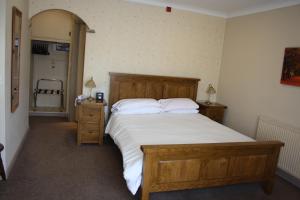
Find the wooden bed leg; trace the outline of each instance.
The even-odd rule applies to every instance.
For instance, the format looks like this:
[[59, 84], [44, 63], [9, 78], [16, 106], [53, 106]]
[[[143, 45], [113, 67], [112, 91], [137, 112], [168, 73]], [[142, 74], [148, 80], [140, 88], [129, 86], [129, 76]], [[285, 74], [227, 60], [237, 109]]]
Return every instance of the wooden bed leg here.
[[[144, 175], [144, 176], [141, 189], [141, 196], [140, 200], [148, 200], [150, 199], [149, 184], [149, 175], [145, 174]], [[145, 162], [144, 164], [144, 170], [145, 168]], [[146, 167], [148, 167], [147, 165]]]
[[146, 150], [145, 150], [142, 145], [142, 149], [144, 153], [143, 171], [143, 177], [141, 187], [141, 200], [148, 200], [150, 199], [151, 183], [151, 178], [153, 178], [151, 173], [152, 171], [152, 166], [154, 162], [153, 159], [154, 161], [155, 154], [153, 154], [153, 152]]
[[142, 189], [141, 193], [141, 197], [140, 200], [149, 200], [150, 194], [147, 190]]
[[268, 180], [262, 183], [262, 187], [265, 193], [265, 194], [270, 195], [272, 193], [274, 185], [274, 179], [269, 179], [271, 180]]

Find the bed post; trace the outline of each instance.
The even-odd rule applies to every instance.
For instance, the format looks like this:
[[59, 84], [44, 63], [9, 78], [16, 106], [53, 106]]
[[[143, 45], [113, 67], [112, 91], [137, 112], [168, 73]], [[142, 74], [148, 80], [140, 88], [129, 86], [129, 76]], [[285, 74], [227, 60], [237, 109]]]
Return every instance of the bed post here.
[[152, 153], [150, 149], [150, 151], [142, 146], [142, 149], [144, 153], [143, 170], [142, 182], [141, 189], [141, 200], [149, 200], [150, 198], [150, 194], [151, 178], [151, 166], [153, 162], [153, 151]]
[[144, 181], [143, 179], [143, 184], [141, 188], [141, 198], [139, 199], [144, 200], [149, 200], [150, 193], [149, 190], [149, 182], [150, 184], [149, 180], [145, 180], [146, 178], [150, 179], [149, 178], [148, 176], [145, 176], [143, 177]]
[[262, 187], [265, 194], [270, 195], [272, 193], [274, 184], [274, 179], [275, 178], [271, 179], [262, 183]]
[[270, 165], [271, 165], [269, 173], [270, 173], [270, 177], [269, 179], [265, 181], [261, 184], [265, 194], [271, 194], [273, 190], [275, 179], [275, 175], [280, 152], [280, 148], [274, 148], [273, 151], [271, 163]]

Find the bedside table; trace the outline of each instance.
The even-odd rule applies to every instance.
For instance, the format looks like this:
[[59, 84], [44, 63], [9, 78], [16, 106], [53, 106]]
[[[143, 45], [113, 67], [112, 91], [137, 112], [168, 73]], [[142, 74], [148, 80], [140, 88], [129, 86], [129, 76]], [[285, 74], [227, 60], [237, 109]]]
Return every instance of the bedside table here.
[[78, 124], [77, 137], [77, 141], [78, 145], [82, 143], [96, 143], [103, 144], [104, 121], [104, 109], [105, 103], [98, 103], [94, 100], [91, 101], [85, 100], [78, 107]]
[[200, 113], [204, 115], [217, 122], [222, 123], [223, 121], [224, 112], [227, 107], [227, 106], [217, 103], [206, 104], [204, 101], [197, 101], [197, 102], [199, 106], [199, 113]]

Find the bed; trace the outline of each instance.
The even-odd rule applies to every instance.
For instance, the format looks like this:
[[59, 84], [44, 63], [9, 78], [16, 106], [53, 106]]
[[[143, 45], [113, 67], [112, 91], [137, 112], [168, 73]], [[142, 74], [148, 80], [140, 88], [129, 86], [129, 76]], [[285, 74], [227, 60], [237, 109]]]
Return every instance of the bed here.
[[[219, 130], [216, 138], [204, 139], [206, 134], [211, 134], [208, 130], [201, 138], [188, 140], [165, 138], [161, 137], [159, 142], [150, 139], [160, 137], [158, 136], [149, 137], [152, 129], [143, 130], [143, 123], [150, 122], [152, 128], [161, 128], [152, 124], [159, 124], [160, 119], [152, 115], [144, 116], [112, 116], [113, 122], [109, 122], [108, 129], [114, 129], [110, 126], [116, 127], [115, 134], [110, 134], [124, 155], [124, 151], [121, 147], [121, 142], [130, 143], [131, 140], [137, 141], [134, 148], [139, 148], [142, 150], [136, 153], [132, 159], [138, 159], [137, 164], [134, 169], [140, 169], [142, 175], [136, 174], [131, 174], [129, 169], [128, 176], [136, 177], [135, 188], [141, 185], [141, 200], [148, 200], [150, 192], [156, 192], [209, 187], [249, 182], [261, 182], [265, 193], [271, 193], [273, 186], [279, 153], [283, 143], [276, 141], [270, 141], [258, 142], [231, 130], [199, 114], [188, 114], [189, 120], [185, 123], [193, 123], [198, 129], [202, 126], [212, 126]], [[109, 108], [115, 103], [122, 99], [135, 98], [152, 98], [157, 99], [176, 98], [181, 97], [196, 100], [199, 79], [159, 76], [115, 73], [110, 73], [110, 87]], [[170, 123], [182, 121], [182, 127], [187, 126], [183, 122], [187, 116], [181, 115], [176, 115], [175, 119], [171, 119], [174, 115], [166, 116], [160, 115], [160, 116], [174, 121]], [[128, 134], [125, 127], [133, 127], [131, 132], [138, 132], [138, 130], [149, 135], [140, 135], [139, 139], [137, 134]], [[192, 134], [193, 130], [189, 131], [184, 131], [188, 138], [192, 138]], [[220, 139], [224, 132], [231, 137]], [[139, 122], [140, 126], [135, 126], [132, 122]], [[123, 127], [119, 127], [113, 124], [123, 124]], [[180, 125], [174, 129], [180, 131]], [[167, 144], [167, 141], [172, 140], [172, 144]], [[126, 176], [126, 169], [123, 174]], [[123, 165], [127, 165], [126, 161]]]

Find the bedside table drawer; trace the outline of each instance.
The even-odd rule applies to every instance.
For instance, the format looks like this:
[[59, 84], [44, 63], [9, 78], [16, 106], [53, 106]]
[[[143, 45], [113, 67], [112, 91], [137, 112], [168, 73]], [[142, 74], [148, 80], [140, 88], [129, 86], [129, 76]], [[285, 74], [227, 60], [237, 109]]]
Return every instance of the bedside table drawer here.
[[86, 130], [91, 131], [95, 130], [99, 130], [99, 123], [90, 122], [80, 121], [79, 124], [79, 131]]
[[95, 131], [85, 131], [80, 133], [81, 135], [81, 142], [84, 143], [99, 143], [99, 130]]
[[98, 122], [100, 119], [100, 113], [102, 112], [99, 112], [99, 107], [91, 106], [82, 106], [80, 110], [79, 120], [91, 122]]
[[206, 116], [214, 120], [215, 121], [219, 122], [221, 123], [223, 119], [224, 111], [224, 109], [208, 109], [206, 112]]
[[98, 143], [99, 141], [100, 133], [100, 129], [99, 124], [93, 123], [88, 123], [80, 122], [79, 127], [79, 132], [81, 139], [82, 142], [93, 142]]

